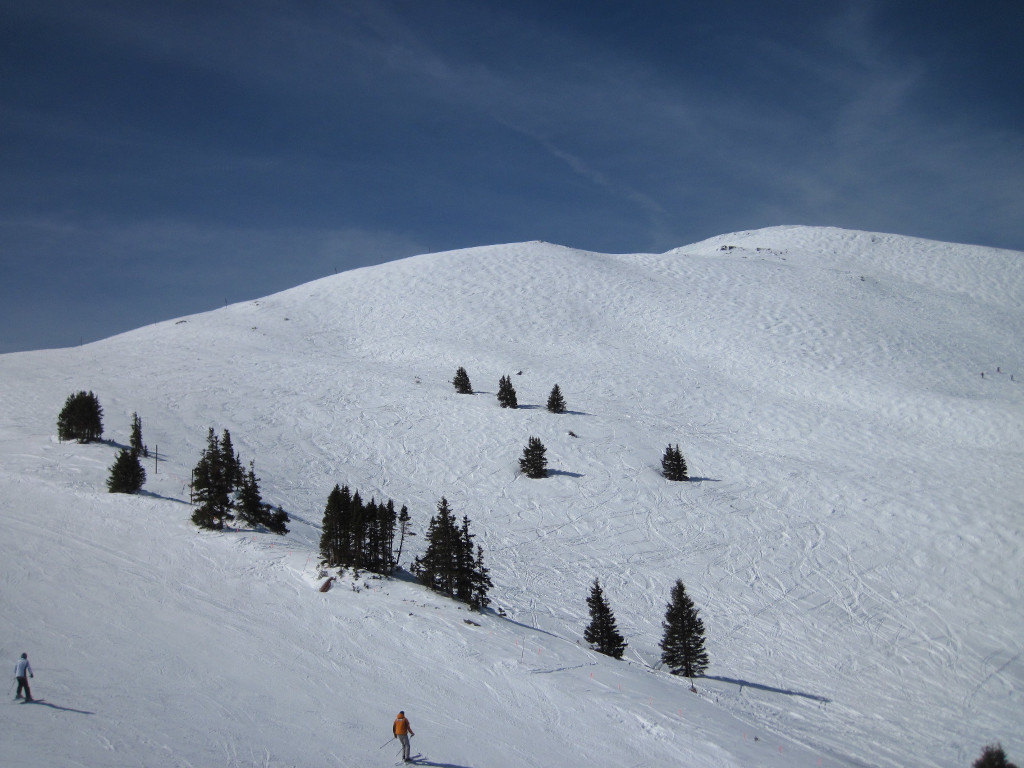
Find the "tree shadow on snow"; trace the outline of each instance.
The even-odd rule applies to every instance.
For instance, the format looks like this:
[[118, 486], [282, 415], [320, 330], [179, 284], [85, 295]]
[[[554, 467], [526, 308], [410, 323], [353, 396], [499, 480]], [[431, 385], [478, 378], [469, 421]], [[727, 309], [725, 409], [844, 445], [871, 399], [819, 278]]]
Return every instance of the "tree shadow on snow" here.
[[75, 709], [69, 707], [65, 707], [54, 704], [42, 699], [33, 699], [33, 701], [25, 703], [48, 707], [56, 710], [87, 715], [94, 715], [94, 712]]
[[162, 500], [170, 501], [186, 505], [190, 505], [190, 503], [186, 500], [174, 497], [166, 496], [150, 491], [143, 489], [141, 489], [136, 493], [141, 496], [145, 496]]
[[705, 679], [712, 680], [737, 685], [741, 688], [748, 687], [762, 691], [804, 698], [821, 703], [831, 703], [831, 699], [822, 696], [764, 685], [727, 677], [705, 675]]
[[547, 475], [552, 476], [558, 475], [571, 477], [576, 478], [580, 478], [584, 476], [580, 473], [578, 473], [561, 470], [553, 469], [549, 469]]

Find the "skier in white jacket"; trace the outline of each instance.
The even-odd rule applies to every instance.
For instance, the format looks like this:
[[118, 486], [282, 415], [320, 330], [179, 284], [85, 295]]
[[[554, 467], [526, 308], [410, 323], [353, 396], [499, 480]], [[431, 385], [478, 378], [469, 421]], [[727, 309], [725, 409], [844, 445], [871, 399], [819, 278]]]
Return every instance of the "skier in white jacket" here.
[[27, 653], [22, 653], [20, 659], [17, 663], [15, 673], [18, 685], [17, 688], [16, 698], [22, 698], [22, 689], [24, 689], [26, 702], [33, 702], [28, 682], [28, 677], [34, 677], [30, 664], [27, 657]]

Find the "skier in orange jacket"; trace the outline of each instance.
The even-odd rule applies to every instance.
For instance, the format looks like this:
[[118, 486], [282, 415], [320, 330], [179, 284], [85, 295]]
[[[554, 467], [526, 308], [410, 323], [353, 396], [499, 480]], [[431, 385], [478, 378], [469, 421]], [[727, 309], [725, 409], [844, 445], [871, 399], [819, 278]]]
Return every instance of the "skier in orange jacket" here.
[[409, 737], [415, 735], [408, 720], [406, 719], [404, 711], [400, 711], [393, 725], [393, 733], [401, 742], [403, 749], [403, 761], [410, 762], [410, 744]]

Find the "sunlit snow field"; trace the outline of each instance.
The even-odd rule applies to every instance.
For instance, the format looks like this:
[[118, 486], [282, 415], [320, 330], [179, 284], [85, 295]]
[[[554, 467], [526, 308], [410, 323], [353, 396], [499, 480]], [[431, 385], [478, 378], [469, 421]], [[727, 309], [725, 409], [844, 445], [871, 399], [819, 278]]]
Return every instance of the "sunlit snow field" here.
[[[0, 356], [0, 660], [29, 652], [39, 705], [7, 704], [0, 715], [0, 766], [362, 766], [395, 764], [390, 722], [404, 708], [424, 764], [460, 768], [544, 766], [968, 766], [986, 744], [1001, 741], [1013, 761], [1024, 761], [1024, 253], [833, 229], [781, 227], [721, 236], [664, 254], [606, 255], [532, 242], [426, 255], [325, 278], [279, 294], [147, 327], [83, 347]], [[407, 569], [441, 497], [471, 521], [494, 581], [492, 613], [474, 614], [404, 579], [344, 578], [327, 594], [317, 591], [319, 523], [334, 484], [409, 507], [416, 533], [401, 555]], [[264, 498], [293, 515], [287, 537], [251, 531], [199, 532], [189, 521], [189, 477], [211, 428], [228, 429], [244, 463], [254, 459]], [[682, 578], [704, 621], [711, 666], [696, 691], [660, 668], [658, 643], [670, 586]], [[138, 497], [108, 494], [104, 485], [118, 445], [126, 445], [133, 411], [141, 416], [145, 441], [162, 459]], [[621, 662], [590, 652], [583, 640], [588, 588], [598, 576], [629, 646]], [[93, 390], [104, 407], [105, 444], [58, 443], [55, 419], [69, 394]], [[546, 445], [551, 477], [535, 481], [518, 474], [518, 460], [531, 435]], [[692, 481], [672, 484], [659, 475], [661, 453], [678, 442]], [[520, 408], [501, 409], [494, 394], [501, 375], [510, 374]], [[449, 381], [464, 365], [477, 394], [457, 395]], [[569, 412], [551, 415], [543, 405], [557, 382]]]

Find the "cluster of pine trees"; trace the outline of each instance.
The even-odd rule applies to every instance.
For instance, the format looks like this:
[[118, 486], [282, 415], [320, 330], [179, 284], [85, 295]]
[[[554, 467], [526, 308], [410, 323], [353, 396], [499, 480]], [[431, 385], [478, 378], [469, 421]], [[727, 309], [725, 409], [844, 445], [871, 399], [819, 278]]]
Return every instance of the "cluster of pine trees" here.
[[[520, 468], [523, 474], [534, 479], [548, 477], [546, 450], [539, 438], [531, 436], [520, 460]], [[684, 481], [689, 480], [687, 464], [678, 446], [669, 444], [662, 457], [662, 473], [665, 478], [672, 481]], [[518, 408], [517, 394], [509, 375], [504, 375], [499, 380], [497, 399], [502, 408]], [[566, 413], [566, 402], [557, 382], [549, 394], [546, 407], [550, 413]], [[459, 366], [452, 381], [458, 394], [473, 394], [473, 389], [465, 367]]]
[[225, 429], [219, 439], [211, 426], [208, 430], [207, 445], [192, 473], [193, 502], [197, 507], [190, 518], [198, 527], [221, 530], [225, 522], [237, 518], [248, 525], [261, 526], [274, 533], [284, 535], [287, 531], [288, 514], [279, 506], [275, 509], [262, 501], [259, 486], [260, 479], [255, 476], [254, 463], [250, 462], [248, 472], [243, 470], [239, 455], [235, 452], [229, 431]]
[[[82, 443], [94, 442], [102, 439], [103, 427], [102, 421], [103, 409], [96, 395], [91, 391], [79, 391], [68, 397], [57, 418], [58, 440], [76, 440]], [[145, 483], [146, 473], [140, 462], [140, 456], [149, 456], [148, 448], [142, 443], [141, 420], [137, 413], [133, 413], [129, 448], [122, 448], [117, 455], [107, 480], [108, 490], [112, 493], [136, 494]]]
[[69, 396], [59, 414], [57, 423], [59, 440], [63, 441], [76, 440], [82, 443], [94, 442], [101, 439], [103, 431], [102, 418], [103, 410], [96, 395], [92, 392], [80, 391]]
[[[363, 502], [358, 491], [352, 493], [347, 485], [343, 487], [336, 485], [329, 495], [323, 517], [320, 553], [323, 564], [329, 567], [353, 568], [389, 576], [397, 567], [405, 537], [409, 531], [410, 516], [405, 506], [396, 514], [394, 501], [389, 499], [386, 503], [377, 503], [373, 498], [367, 503]], [[399, 529], [399, 541], [397, 555], [394, 550], [396, 523]]]
[[478, 546], [474, 549], [473, 541], [474, 535], [469, 532], [470, 520], [467, 515], [463, 517], [461, 526], [458, 525], [446, 499], [442, 497], [438, 504], [437, 514], [431, 518], [426, 537], [428, 544], [423, 555], [415, 559], [411, 570], [425, 586], [469, 605], [475, 610], [483, 610], [490, 602], [487, 594], [492, 585], [488, 570], [484, 565], [482, 548]]
[[[689, 678], [702, 676], [710, 662], [704, 644], [704, 627], [697, 608], [689, 597], [681, 580], [677, 580], [672, 589], [662, 626], [664, 632], [660, 645], [662, 652], [661, 660], [672, 674], [685, 676]], [[590, 617], [590, 622], [584, 631], [584, 637], [594, 650], [614, 658], [621, 658], [627, 645], [622, 635], [618, 632], [614, 616], [601, 588], [599, 581], [596, 577], [587, 600]]]
[[[500, 376], [497, 397], [500, 406], [506, 408], [518, 408], [517, 394], [509, 375]], [[474, 393], [468, 374], [464, 366], [459, 366], [452, 380], [456, 392], [460, 394], [470, 394]], [[555, 384], [549, 395], [546, 406], [548, 411], [555, 413], [564, 413], [566, 409], [566, 404], [558, 384]]]

